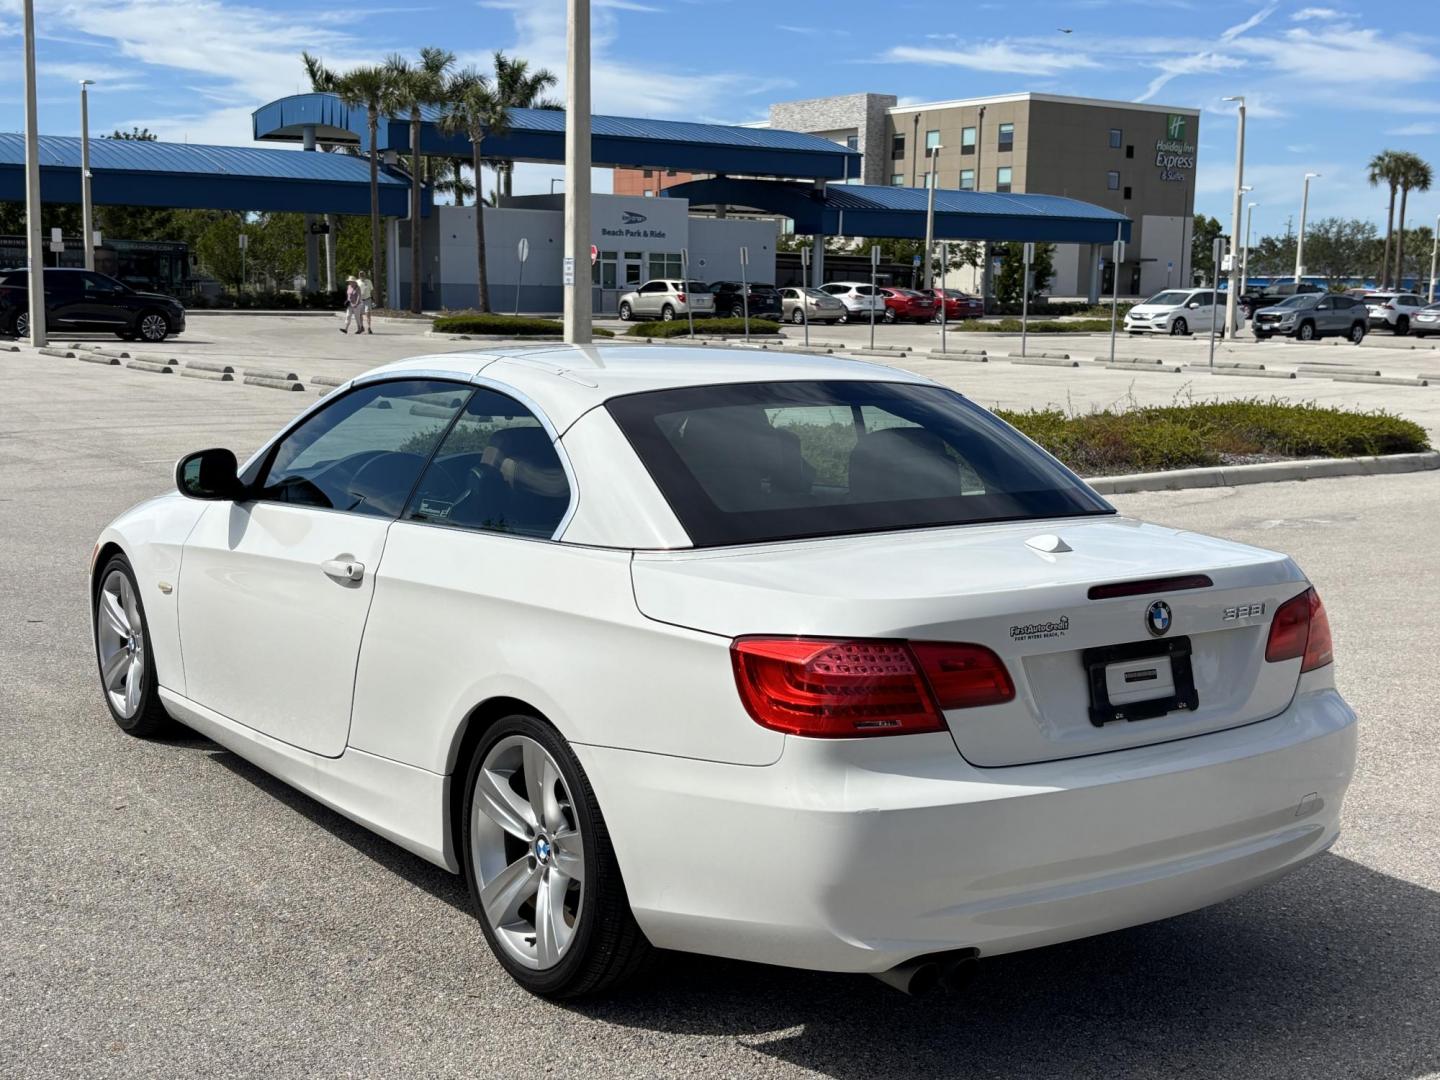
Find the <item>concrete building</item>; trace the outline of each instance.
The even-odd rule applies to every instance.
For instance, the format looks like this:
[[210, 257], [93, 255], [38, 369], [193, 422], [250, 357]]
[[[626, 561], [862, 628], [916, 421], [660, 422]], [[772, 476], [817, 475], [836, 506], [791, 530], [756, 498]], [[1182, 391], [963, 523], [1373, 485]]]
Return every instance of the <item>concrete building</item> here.
[[[1190, 252], [1194, 211], [1199, 112], [1188, 108], [1028, 93], [900, 106], [893, 95], [867, 93], [773, 104], [768, 127], [819, 135], [863, 154], [860, 176], [831, 182], [925, 188], [932, 168], [925, 148], [940, 147], [934, 166], [936, 188], [1054, 195], [1072, 198], [1127, 215], [1135, 224], [1119, 270], [1119, 288], [1123, 295], [1144, 295], [1191, 281]], [[1113, 272], [1108, 245], [1058, 245], [1050, 294], [1095, 297], [1111, 290]], [[977, 290], [977, 272], [951, 276], [952, 285]], [[631, 183], [626, 170], [616, 170], [616, 186]]]

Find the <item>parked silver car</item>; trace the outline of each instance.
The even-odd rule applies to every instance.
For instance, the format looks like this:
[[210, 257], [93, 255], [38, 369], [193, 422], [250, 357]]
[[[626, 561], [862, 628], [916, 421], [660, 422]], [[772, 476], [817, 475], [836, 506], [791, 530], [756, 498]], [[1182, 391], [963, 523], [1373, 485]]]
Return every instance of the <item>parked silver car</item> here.
[[812, 323], [832, 323], [842, 321], [848, 311], [842, 301], [818, 288], [806, 287], [785, 287], [780, 290], [783, 319], [798, 325], [808, 321]]
[[653, 279], [620, 296], [618, 308], [619, 317], [623, 322], [639, 318], [657, 318], [668, 321], [691, 314], [707, 317], [714, 313], [715, 297], [705, 282], [664, 279]]
[[1422, 309], [1424, 302], [1415, 294], [1400, 292], [1377, 292], [1366, 294], [1362, 301], [1368, 308], [1370, 328], [1389, 328], [1396, 336], [1404, 336], [1409, 332], [1412, 320]]
[[1424, 337], [1430, 334], [1440, 333], [1440, 303], [1431, 303], [1416, 314], [1412, 320], [1411, 327], [1412, 333], [1417, 337]]
[[1358, 345], [1363, 339], [1368, 327], [1368, 313], [1364, 304], [1350, 296], [1317, 293], [1291, 295], [1275, 305], [1257, 310], [1252, 325], [1255, 339], [1264, 340], [1276, 334], [1292, 337], [1302, 341], [1314, 340], [1327, 335], [1342, 335]]

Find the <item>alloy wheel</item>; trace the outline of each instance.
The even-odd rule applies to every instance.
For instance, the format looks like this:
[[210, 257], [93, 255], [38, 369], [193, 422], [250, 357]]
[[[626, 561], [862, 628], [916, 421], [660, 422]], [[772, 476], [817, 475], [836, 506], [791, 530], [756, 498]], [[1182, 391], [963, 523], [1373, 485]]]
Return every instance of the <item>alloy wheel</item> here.
[[163, 341], [168, 333], [168, 325], [164, 317], [156, 313], [150, 313], [142, 317], [139, 328], [141, 337], [148, 342], [156, 342]]
[[14, 323], [14, 331], [17, 338], [29, 337], [29, 319], [28, 312], [20, 312], [16, 317]]
[[514, 961], [530, 969], [547, 970], [559, 963], [576, 939], [584, 899], [585, 843], [569, 788], [556, 761], [538, 741], [518, 733], [499, 740], [487, 753], [476, 776], [471, 815], [471, 852], [482, 912], [498, 943]]
[[1174, 336], [1185, 336], [1188, 332], [1188, 322], [1183, 318], [1177, 318], [1172, 325], [1170, 333]]
[[103, 688], [114, 711], [126, 721], [135, 716], [142, 703], [146, 665], [143, 625], [131, 580], [118, 568], [107, 575], [96, 597], [96, 637]]

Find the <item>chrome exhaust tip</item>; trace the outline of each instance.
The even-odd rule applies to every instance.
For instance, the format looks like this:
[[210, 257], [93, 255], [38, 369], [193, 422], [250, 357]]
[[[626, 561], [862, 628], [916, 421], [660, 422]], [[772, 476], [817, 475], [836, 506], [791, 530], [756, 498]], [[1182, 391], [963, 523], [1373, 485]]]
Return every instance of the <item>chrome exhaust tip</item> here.
[[958, 992], [968, 985], [974, 976], [978, 959], [978, 950], [972, 948], [925, 955], [911, 959], [883, 972], [872, 973], [877, 979], [910, 996], [923, 996], [937, 991]]

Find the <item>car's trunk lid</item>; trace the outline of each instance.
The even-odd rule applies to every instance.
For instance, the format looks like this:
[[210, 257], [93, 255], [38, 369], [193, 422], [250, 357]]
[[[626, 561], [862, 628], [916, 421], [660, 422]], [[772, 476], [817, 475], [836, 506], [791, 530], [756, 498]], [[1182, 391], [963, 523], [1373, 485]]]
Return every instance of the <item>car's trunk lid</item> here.
[[[1277, 553], [1124, 519], [1104, 518], [949, 528], [686, 552], [637, 553], [632, 568], [639, 610], [652, 619], [728, 636], [763, 634], [972, 642], [986, 645], [1000, 655], [1016, 685], [1016, 697], [1006, 704], [952, 711], [946, 716], [960, 752], [976, 765], [999, 766], [1066, 758], [1181, 738], [1264, 719], [1285, 709], [1295, 692], [1300, 662], [1266, 663], [1264, 654], [1270, 620], [1278, 605], [1304, 589], [1304, 579], [1291, 560]], [[1203, 574], [1212, 584], [1197, 588], [1147, 587], [1133, 595], [1092, 600], [1091, 587]], [[1158, 600], [1168, 605], [1169, 623], [1162, 634], [1153, 631], [1149, 607]], [[1114, 718], [1158, 711], [1143, 719]], [[1091, 716], [1108, 701], [1111, 712]], [[1104, 699], [1091, 685], [1105, 685]], [[1193, 685], [1194, 699], [1180, 696]], [[1174, 707], [1155, 708], [1174, 697]]]

